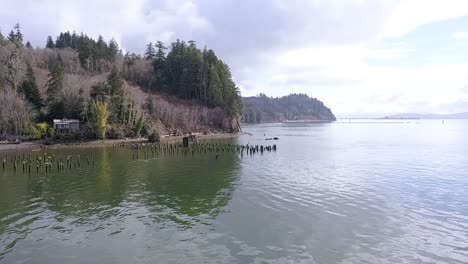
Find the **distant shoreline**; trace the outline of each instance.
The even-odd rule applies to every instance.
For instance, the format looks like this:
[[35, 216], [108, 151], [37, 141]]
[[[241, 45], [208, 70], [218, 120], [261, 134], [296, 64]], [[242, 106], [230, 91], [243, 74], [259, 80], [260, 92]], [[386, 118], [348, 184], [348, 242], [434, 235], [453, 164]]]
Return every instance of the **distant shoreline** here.
[[249, 123], [241, 122], [241, 124], [248, 125], [265, 124], [284, 123], [329, 123], [336, 122], [336, 120], [288, 120], [284, 121], [269, 121], [253, 123]]
[[[59, 142], [59, 143], [48, 145], [45, 144], [45, 141], [39, 141], [23, 142], [19, 144], [0, 144], [0, 153], [29, 150], [34, 151], [44, 150], [51, 149], [60, 149], [83, 148], [93, 148], [110, 146], [118, 144], [131, 143], [147, 143], [149, 139], [143, 138], [134, 138], [132, 139], [108, 139], [104, 140], [82, 141]], [[215, 133], [206, 135], [200, 134], [195, 134], [198, 140], [201, 141], [235, 138], [245, 133]], [[163, 136], [161, 139], [161, 143], [175, 143], [179, 142], [182, 143], [182, 138], [185, 136]]]
[[415, 118], [393, 118], [381, 117], [371, 118], [365, 117], [361, 118], [357, 117], [359, 118], [337, 118], [337, 120], [468, 120], [467, 118]]

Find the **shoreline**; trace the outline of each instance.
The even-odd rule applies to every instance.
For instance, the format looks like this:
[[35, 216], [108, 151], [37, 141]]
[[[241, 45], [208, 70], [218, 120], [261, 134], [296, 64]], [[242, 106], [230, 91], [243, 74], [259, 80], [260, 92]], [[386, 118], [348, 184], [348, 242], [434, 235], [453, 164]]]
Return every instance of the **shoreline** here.
[[[149, 142], [147, 138], [131, 138], [127, 139], [111, 139], [87, 141], [78, 141], [62, 142], [54, 144], [48, 145], [45, 144], [45, 141], [41, 140], [28, 142], [24, 142], [19, 144], [0, 144], [0, 153], [30, 150], [31, 151], [35, 151], [47, 149], [56, 149], [79, 148], [93, 148], [111, 146], [116, 144], [129, 143], [145, 143]], [[194, 133], [196, 136], [199, 142], [222, 139], [229, 139], [236, 138], [245, 133], [239, 132], [241, 133], [215, 133], [206, 135]], [[185, 136], [166, 136], [168, 135], [162, 137], [160, 143], [175, 143], [179, 142], [182, 143], [182, 138]]]

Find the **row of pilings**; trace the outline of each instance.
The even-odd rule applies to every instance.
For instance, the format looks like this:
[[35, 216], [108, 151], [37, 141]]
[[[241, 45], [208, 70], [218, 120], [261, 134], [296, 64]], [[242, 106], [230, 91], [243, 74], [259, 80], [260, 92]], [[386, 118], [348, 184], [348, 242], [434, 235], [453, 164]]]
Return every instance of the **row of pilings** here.
[[192, 144], [188, 146], [183, 146], [183, 144], [168, 143], [164, 144], [154, 144], [142, 143], [140, 144], [123, 144], [119, 146], [132, 148], [134, 150], [132, 159], [138, 159], [142, 158], [144, 159], [153, 158], [161, 156], [189, 156], [215, 154], [216, 159], [223, 153], [232, 153], [240, 155], [241, 157], [245, 155], [249, 156], [253, 156], [256, 154], [262, 154], [265, 152], [274, 152], [278, 149], [276, 145], [269, 146], [257, 145], [248, 145], [217, 143], [206, 143]]
[[93, 153], [91, 153], [82, 159], [80, 155], [66, 155], [49, 154], [45, 152], [43, 153], [24, 153], [16, 155], [6, 155], [1, 158], [1, 162], [2, 170], [5, 171], [8, 164], [12, 167], [14, 173], [18, 173], [20, 172], [29, 174], [34, 173], [45, 172], [46, 174], [54, 172], [61, 172], [81, 167], [82, 165], [93, 166], [95, 165], [95, 161]]
[[[216, 160], [224, 153], [230, 153], [237, 154], [242, 157], [245, 156], [252, 156], [269, 152], [276, 152], [278, 146], [274, 145], [269, 146], [245, 144], [247, 145], [218, 143], [211, 142], [205, 143], [192, 144], [188, 146], [183, 146], [183, 144], [171, 143], [124, 143], [112, 145], [110, 148], [129, 148], [132, 156], [132, 160], [147, 159], [161, 157], [193, 156], [198, 155], [212, 155]], [[46, 152], [42, 153], [25, 153], [14, 155], [6, 155], [1, 158], [1, 162], [2, 170], [5, 171], [10, 165], [14, 173], [25, 173], [29, 174], [42, 172], [46, 173], [70, 171], [75, 168], [79, 168], [83, 166], [95, 166], [96, 162], [93, 152], [88, 153], [82, 157], [80, 155], [52, 154]], [[106, 154], [108, 159], [112, 159], [112, 151], [108, 149]]]

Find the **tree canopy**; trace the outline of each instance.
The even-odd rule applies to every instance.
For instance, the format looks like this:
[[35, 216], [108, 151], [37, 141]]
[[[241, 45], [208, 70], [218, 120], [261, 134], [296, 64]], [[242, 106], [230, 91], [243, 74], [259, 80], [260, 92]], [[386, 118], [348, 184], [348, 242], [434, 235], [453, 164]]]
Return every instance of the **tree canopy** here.
[[243, 97], [243, 109], [242, 113], [244, 122], [249, 123], [274, 122], [292, 120], [315, 120], [334, 121], [336, 119], [331, 110], [327, 107], [321, 101], [314, 98], [311, 98], [305, 94], [290, 94], [290, 95], [278, 98], [268, 97], [265, 94], [261, 94], [255, 97]]
[[145, 135], [161, 128], [167, 132], [188, 133], [211, 130], [238, 131], [235, 121], [241, 112], [241, 99], [239, 90], [233, 80], [229, 67], [210, 49], [197, 47], [196, 42], [177, 40], [169, 45], [159, 41], [149, 42], [143, 54], [128, 53], [124, 56], [114, 38], [107, 42], [101, 35], [94, 39], [83, 33], [62, 32], [55, 37], [47, 36], [44, 48], [34, 48], [30, 42], [25, 40], [18, 24], [5, 36], [0, 34], [0, 91], [2, 95], [9, 98], [8, 111], [0, 111], [0, 134], [10, 134], [35, 135], [37, 128], [33, 123], [50, 122], [57, 118], [81, 119], [83, 126], [83, 135], [75, 136], [120, 138]]
[[[202, 103], [211, 107], [220, 107], [226, 110], [229, 114], [233, 116], [240, 113], [241, 103], [239, 90], [232, 79], [232, 77], [229, 67], [222, 60], [218, 59], [214, 51], [206, 48], [202, 50], [197, 47], [195, 41], [188, 42], [177, 40], [171, 44], [166, 56], [167, 49], [163, 43], [158, 41], [154, 47], [152, 43], [148, 44], [144, 59], [152, 62], [153, 70], [149, 73], [151, 82], [146, 82], [147, 88], [153, 91], [160, 91], [175, 95], [180, 98], [185, 99], [192, 99]], [[125, 60], [128, 66], [135, 64], [137, 60], [143, 60], [138, 56], [127, 54]], [[145, 82], [140, 79], [127, 76], [129, 80], [141, 84]]]
[[83, 33], [78, 35], [76, 32], [71, 33], [68, 31], [59, 34], [54, 43], [51, 36], [48, 37], [46, 43], [46, 48], [54, 49], [65, 49], [69, 48], [78, 52], [78, 56], [81, 66], [86, 69], [92, 71], [103, 71], [107, 69], [108, 62], [113, 62], [119, 52], [119, 48], [115, 40], [113, 39], [107, 43], [102, 36], [99, 36], [97, 41]]

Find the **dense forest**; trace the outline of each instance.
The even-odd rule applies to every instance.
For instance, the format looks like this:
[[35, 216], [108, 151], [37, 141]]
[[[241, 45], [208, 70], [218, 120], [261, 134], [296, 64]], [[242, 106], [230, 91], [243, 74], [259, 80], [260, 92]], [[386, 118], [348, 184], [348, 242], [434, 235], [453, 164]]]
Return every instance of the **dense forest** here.
[[127, 53], [123, 54], [115, 40], [106, 41], [100, 35], [96, 40], [83, 33], [79, 34], [67, 32], [60, 33], [55, 39], [51, 36], [46, 37], [44, 48], [33, 48], [29, 42], [25, 40], [18, 23], [7, 36], [0, 34], [0, 137], [17, 136], [32, 138], [54, 137], [55, 132], [51, 127], [51, 119], [78, 119], [83, 123], [80, 133], [72, 136], [78, 138], [113, 138], [132, 137], [152, 134], [202, 132], [213, 130], [235, 132], [239, 130], [237, 119], [241, 111], [241, 94], [232, 79], [229, 67], [217, 57], [214, 51], [206, 48], [198, 49], [194, 41], [185, 42], [178, 39], [167, 47], [161, 42], [149, 43], [144, 54]]
[[255, 97], [242, 97], [243, 105], [242, 118], [245, 123], [276, 122], [299, 120], [331, 121], [335, 121], [336, 119], [330, 109], [325, 106], [322, 102], [314, 98], [311, 98], [304, 94], [293, 94], [279, 98], [266, 97], [263, 93]]

